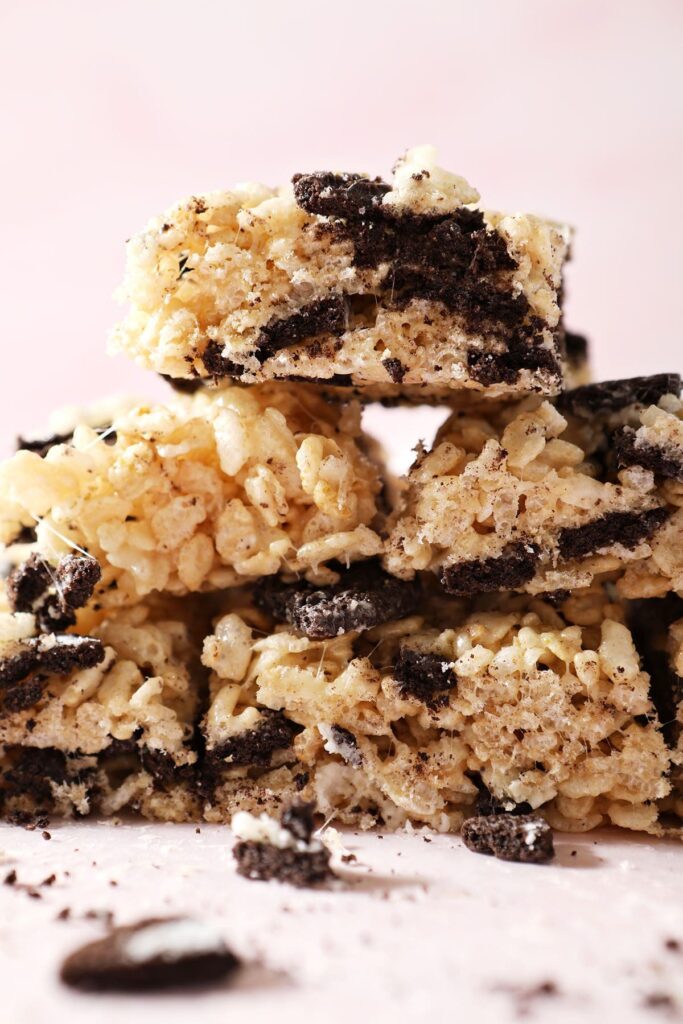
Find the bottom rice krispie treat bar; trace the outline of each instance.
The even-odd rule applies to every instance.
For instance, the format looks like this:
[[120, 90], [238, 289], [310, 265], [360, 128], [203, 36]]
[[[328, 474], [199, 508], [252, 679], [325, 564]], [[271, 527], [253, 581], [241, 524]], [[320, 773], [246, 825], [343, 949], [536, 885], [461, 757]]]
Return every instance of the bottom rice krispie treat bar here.
[[295, 800], [312, 801], [321, 813], [349, 825], [395, 829], [409, 822], [454, 831], [472, 815], [540, 812], [553, 827], [583, 831], [607, 822], [659, 835], [676, 826], [682, 809], [676, 774], [681, 758], [678, 730], [670, 716], [678, 714], [681, 622], [669, 614], [653, 647], [666, 651], [667, 675], [648, 649], [644, 667], [625, 621], [629, 610], [600, 585], [553, 603], [526, 595], [482, 598], [475, 604], [415, 590], [383, 576], [376, 570], [354, 570], [329, 587], [279, 583], [168, 603], [151, 601], [95, 619], [90, 607], [64, 630], [44, 631], [45, 612], [1, 612], [0, 798], [5, 815], [117, 813], [129, 807], [151, 818], [229, 823], [236, 811], [279, 813]]
[[0, 805], [7, 816], [48, 810], [63, 814], [112, 813], [130, 805], [159, 817], [185, 817], [198, 813], [194, 791], [188, 791], [182, 782], [193, 775], [198, 756], [194, 745], [195, 724], [200, 713], [203, 690], [198, 648], [184, 607], [181, 622], [178, 607], [156, 605], [152, 602], [104, 617], [87, 632], [41, 632], [37, 616], [0, 610]]
[[539, 810], [554, 827], [582, 831], [607, 823], [655, 833], [662, 830], [658, 806], [670, 796], [676, 754], [667, 744], [649, 693], [650, 679], [642, 667], [621, 607], [596, 589], [567, 599], [560, 610], [534, 597], [505, 598], [503, 611], [469, 610], [460, 602], [438, 602], [425, 613], [377, 626], [360, 635], [352, 632], [324, 640], [304, 636], [284, 625], [274, 629], [265, 613], [233, 598], [204, 645], [203, 661], [211, 671], [210, 702], [202, 727], [206, 749], [203, 771], [205, 817], [210, 821], [228, 821], [236, 810], [273, 811], [295, 798], [314, 800], [320, 812], [346, 824], [397, 828], [410, 821], [443, 830], [456, 829], [471, 814]]

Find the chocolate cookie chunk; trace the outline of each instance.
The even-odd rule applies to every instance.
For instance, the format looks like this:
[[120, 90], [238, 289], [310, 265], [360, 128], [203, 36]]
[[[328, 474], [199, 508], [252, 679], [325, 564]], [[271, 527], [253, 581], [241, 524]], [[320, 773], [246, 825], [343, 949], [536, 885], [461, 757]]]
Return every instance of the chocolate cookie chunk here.
[[42, 631], [52, 633], [65, 630], [76, 623], [76, 610], [87, 603], [101, 577], [101, 569], [97, 560], [89, 556], [69, 554], [61, 559], [57, 566], [53, 568], [42, 558], [34, 553], [11, 573], [8, 579], [7, 594], [11, 609], [16, 612], [33, 612]]
[[206, 765], [209, 770], [213, 770], [241, 766], [266, 767], [270, 765], [273, 754], [277, 751], [290, 747], [293, 739], [303, 728], [284, 716], [281, 712], [263, 707], [260, 711], [260, 721], [256, 727], [236, 734], [206, 753]]
[[292, 804], [284, 810], [281, 816], [281, 825], [297, 839], [305, 843], [309, 843], [315, 829], [315, 805], [311, 802], [297, 802]]
[[355, 173], [314, 172], [305, 174], [295, 174], [292, 180], [296, 202], [303, 209], [309, 213], [337, 218], [368, 219], [382, 216], [381, 205], [382, 199], [390, 189], [390, 185], [377, 178], [371, 179]]
[[232, 378], [239, 379], [245, 371], [244, 366], [237, 363], [223, 355], [223, 347], [219, 342], [211, 341], [207, 346], [202, 356], [202, 361], [206, 370], [214, 380], [225, 378]]
[[240, 963], [214, 928], [190, 918], [151, 918], [130, 926], [115, 928], [104, 938], [79, 948], [64, 961], [60, 974], [61, 980], [70, 987], [88, 991], [138, 991], [207, 984], [220, 981], [234, 973]]
[[415, 649], [404, 645], [400, 649], [393, 666], [393, 675], [399, 686], [399, 690], [402, 695], [415, 697], [427, 704], [433, 703], [434, 699], [457, 685], [457, 678], [448, 660], [438, 654]]
[[466, 776], [477, 786], [478, 794], [475, 805], [476, 816], [485, 817], [493, 815], [508, 814], [516, 816], [530, 814], [533, 810], [528, 802], [516, 803], [508, 797], [502, 800], [496, 797], [485, 784], [479, 772], [467, 771]]
[[[233, 855], [237, 863], [238, 874], [250, 879], [263, 881], [276, 880], [300, 887], [306, 887], [324, 882], [333, 876], [329, 863], [330, 851], [318, 840], [313, 838], [314, 824], [314, 805], [310, 803], [295, 803], [282, 812], [279, 830], [274, 820], [266, 818], [267, 825], [263, 838], [243, 838], [234, 845]], [[251, 821], [257, 831], [263, 827], [263, 818], [257, 819], [247, 815], [247, 821]], [[277, 838], [270, 842], [269, 832]]]
[[256, 356], [262, 363], [278, 351], [323, 333], [339, 336], [346, 328], [348, 314], [346, 300], [341, 296], [333, 296], [311, 303], [286, 317], [272, 320], [262, 331], [257, 343]]
[[613, 441], [615, 458], [618, 469], [633, 466], [640, 466], [651, 471], [658, 477], [683, 481], [683, 454], [674, 448], [670, 449], [646, 442], [637, 442], [636, 431], [629, 427], [625, 427], [615, 435]]
[[324, 747], [327, 752], [340, 756], [345, 763], [354, 767], [361, 767], [363, 760], [355, 735], [345, 728], [337, 725], [326, 727], [321, 724], [318, 727], [325, 740]]
[[616, 544], [631, 550], [644, 540], [648, 539], [667, 519], [670, 513], [666, 508], [661, 507], [643, 511], [615, 511], [577, 527], [566, 527], [560, 530], [558, 537], [558, 547], [561, 558], [566, 560], [580, 558]]
[[48, 675], [65, 675], [76, 669], [91, 668], [103, 661], [105, 654], [104, 646], [99, 639], [74, 635], [61, 635], [52, 634], [13, 642], [0, 661], [0, 687], [11, 686], [35, 672], [39, 671]]
[[239, 875], [250, 879], [263, 881], [276, 880], [302, 888], [326, 882], [332, 875], [329, 865], [329, 851], [324, 847], [312, 853], [307, 851], [301, 852], [292, 848], [280, 848], [267, 844], [251, 841], [241, 841], [233, 849]]
[[539, 555], [537, 546], [532, 543], [522, 541], [507, 545], [500, 555], [488, 558], [452, 564], [444, 567], [441, 574], [441, 584], [447, 592], [456, 596], [469, 596], [474, 594], [517, 589], [529, 581], [534, 575]]
[[159, 375], [176, 391], [182, 394], [193, 394], [199, 390], [204, 386], [204, 381], [200, 378], [175, 378], [165, 374]]
[[654, 375], [613, 380], [583, 386], [564, 393], [557, 400], [558, 408], [562, 411], [586, 418], [608, 414], [632, 405], [647, 405], [656, 404], [666, 394], [681, 395], [681, 376], [675, 373], [663, 373]]
[[411, 614], [419, 601], [420, 592], [419, 583], [401, 581], [383, 572], [376, 560], [371, 560], [342, 570], [340, 581], [327, 587], [316, 587], [305, 582], [286, 584], [271, 578], [266, 578], [256, 587], [255, 602], [279, 621], [288, 622], [308, 637], [314, 639], [329, 638], [353, 631], [364, 631], [384, 622]]
[[461, 834], [466, 847], [474, 852], [494, 856], [499, 859], [529, 863], [544, 863], [554, 858], [553, 834], [551, 828], [543, 818], [532, 814], [519, 816], [511, 814], [495, 814], [491, 816], [481, 816], [468, 819], [463, 825]]
[[[21, 436], [16, 438], [16, 449], [33, 452], [44, 458], [53, 447], [63, 444], [71, 444], [73, 440], [73, 431], [68, 433], [56, 434], [40, 439], [28, 439]], [[116, 443], [116, 432], [111, 430], [111, 424], [102, 424], [95, 428], [102, 436], [102, 441], [110, 446]]]

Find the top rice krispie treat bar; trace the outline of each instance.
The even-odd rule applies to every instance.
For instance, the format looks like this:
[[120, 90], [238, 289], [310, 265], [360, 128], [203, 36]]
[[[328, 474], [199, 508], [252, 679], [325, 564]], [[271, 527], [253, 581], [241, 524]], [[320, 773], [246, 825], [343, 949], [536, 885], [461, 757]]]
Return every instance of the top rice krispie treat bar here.
[[113, 336], [113, 350], [125, 352], [141, 364], [177, 380], [200, 382], [301, 380], [364, 388], [364, 397], [407, 397], [431, 399], [465, 388], [497, 395], [534, 391], [551, 396], [561, 390], [566, 353], [561, 321], [562, 266], [569, 253], [569, 228], [527, 213], [507, 215], [479, 208], [479, 194], [463, 178], [437, 167], [432, 147], [418, 147], [399, 159], [390, 182], [353, 173], [319, 172], [294, 175], [292, 185], [275, 190], [251, 184], [188, 199], [151, 221], [128, 245], [128, 266], [122, 293], [131, 310]]

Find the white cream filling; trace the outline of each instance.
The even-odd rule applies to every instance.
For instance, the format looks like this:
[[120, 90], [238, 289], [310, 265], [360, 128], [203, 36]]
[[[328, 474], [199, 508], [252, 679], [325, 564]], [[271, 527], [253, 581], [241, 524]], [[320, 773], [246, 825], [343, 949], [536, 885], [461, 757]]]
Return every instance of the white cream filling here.
[[132, 934], [125, 944], [125, 954], [128, 959], [136, 963], [142, 963], [155, 959], [160, 959], [171, 962], [190, 956], [224, 952], [226, 948], [222, 936], [216, 927], [188, 918], [152, 923]]
[[241, 811], [232, 816], [231, 828], [236, 838], [242, 841], [249, 841], [267, 844], [279, 849], [292, 849], [298, 852], [318, 852], [323, 846], [319, 840], [313, 839], [308, 843], [298, 839], [275, 819], [264, 812], [257, 817], [248, 812]]

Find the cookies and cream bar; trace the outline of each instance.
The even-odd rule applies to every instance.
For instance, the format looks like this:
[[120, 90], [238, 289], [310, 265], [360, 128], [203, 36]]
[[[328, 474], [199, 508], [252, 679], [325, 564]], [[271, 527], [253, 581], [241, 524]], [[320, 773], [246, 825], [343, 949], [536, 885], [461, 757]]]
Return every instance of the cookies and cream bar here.
[[419, 613], [366, 631], [316, 640], [271, 622], [260, 609], [233, 601], [205, 642], [203, 659], [211, 674], [209, 703], [202, 727], [205, 740], [204, 815], [209, 821], [227, 821], [238, 811], [275, 813], [294, 799], [313, 800], [321, 813], [346, 824], [398, 828], [408, 821], [446, 830], [456, 829], [472, 814], [540, 812], [555, 828], [583, 831], [608, 822], [655, 833], [660, 830], [659, 804], [670, 795], [673, 759], [649, 694], [650, 682], [624, 620], [625, 610], [598, 587], [567, 599], [560, 609], [530, 596], [499, 598], [498, 610], [474, 609], [459, 601], [425, 601]]
[[169, 806], [183, 806], [184, 817], [195, 799], [182, 785], [198, 759], [192, 742], [203, 693], [197, 646], [189, 622], [178, 619], [178, 608], [143, 603], [105, 617], [85, 635], [78, 632], [44, 632], [36, 615], [0, 610], [0, 803], [4, 814], [50, 810], [66, 815], [83, 815], [96, 810], [110, 815], [125, 806], [141, 809], [148, 803], [155, 816], [179, 816]]
[[276, 190], [252, 184], [192, 197], [155, 218], [128, 245], [127, 272], [121, 292], [131, 309], [113, 336], [113, 350], [125, 352], [140, 364], [185, 384], [301, 380], [339, 387], [359, 387], [368, 398], [399, 396], [428, 399], [462, 388], [498, 395], [533, 391], [548, 395], [561, 390], [565, 365], [576, 365], [577, 347], [566, 346], [561, 321], [562, 266], [569, 253], [569, 228], [530, 214], [503, 214], [480, 207], [478, 192], [461, 177], [439, 168], [431, 146], [409, 150], [397, 163], [389, 182], [359, 174], [328, 171], [296, 174], [290, 185]]
[[680, 378], [669, 373], [655, 376], [586, 386], [564, 394], [555, 403], [532, 396], [517, 403], [479, 403], [454, 412], [440, 430], [430, 451], [421, 451], [407, 478], [403, 497], [392, 517], [384, 562], [387, 571], [406, 580], [425, 570], [435, 574], [449, 593], [466, 596], [483, 592], [513, 590], [537, 594], [586, 587], [600, 574], [619, 572], [624, 597], [653, 596], [683, 587], [681, 531], [683, 432], [683, 404], [680, 400]]
[[225, 587], [285, 570], [322, 582], [334, 576], [325, 566], [334, 558], [348, 562], [380, 554], [381, 542], [375, 528], [383, 483], [370, 440], [361, 432], [359, 403], [332, 405], [306, 387], [282, 384], [175, 397], [168, 405], [138, 405], [113, 419], [105, 436], [87, 425], [78, 425], [67, 439], [44, 440], [41, 451], [22, 449], [0, 466], [0, 539], [11, 552], [16, 544], [24, 560], [32, 552], [41, 558], [47, 578], [62, 557], [75, 552], [94, 557], [102, 570], [90, 606], [131, 606], [151, 592], [182, 594]]

